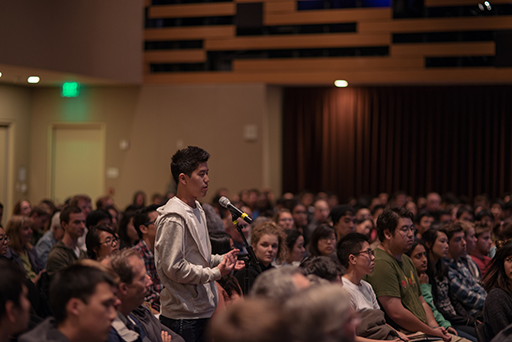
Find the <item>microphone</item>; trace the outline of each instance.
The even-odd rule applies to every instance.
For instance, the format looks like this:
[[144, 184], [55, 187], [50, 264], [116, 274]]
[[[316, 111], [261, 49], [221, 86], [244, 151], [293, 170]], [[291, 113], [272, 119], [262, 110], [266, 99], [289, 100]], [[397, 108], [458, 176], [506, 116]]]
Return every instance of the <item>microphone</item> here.
[[244, 220], [246, 222], [250, 224], [251, 224], [253, 220], [252, 219], [249, 215], [245, 213], [233, 205], [229, 200], [229, 199], [224, 196], [223, 196], [219, 199], [219, 203], [225, 208], [229, 209], [229, 210], [236, 218], [240, 218]]

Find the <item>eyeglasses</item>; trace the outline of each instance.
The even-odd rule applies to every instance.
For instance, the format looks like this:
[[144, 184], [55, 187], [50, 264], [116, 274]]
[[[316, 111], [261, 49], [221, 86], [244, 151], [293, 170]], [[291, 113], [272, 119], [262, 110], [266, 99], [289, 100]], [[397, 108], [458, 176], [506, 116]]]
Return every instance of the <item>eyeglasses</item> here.
[[0, 243], [8, 244], [10, 242], [10, 238], [9, 237], [4, 235], [5, 236], [0, 236]]
[[118, 243], [119, 239], [117, 237], [111, 238], [110, 237], [108, 238], [103, 242], [100, 242], [100, 244], [105, 244], [109, 246], [111, 246]]
[[373, 250], [369, 248], [370, 249], [364, 250], [366, 251], [361, 251], [357, 253], [354, 253], [354, 255], [363, 254], [367, 253], [369, 257], [371, 257], [375, 255], [374, 251]]
[[156, 221], [157, 220], [152, 220], [154, 221], [147, 222], [143, 225], [145, 226], [148, 226], [155, 223]]

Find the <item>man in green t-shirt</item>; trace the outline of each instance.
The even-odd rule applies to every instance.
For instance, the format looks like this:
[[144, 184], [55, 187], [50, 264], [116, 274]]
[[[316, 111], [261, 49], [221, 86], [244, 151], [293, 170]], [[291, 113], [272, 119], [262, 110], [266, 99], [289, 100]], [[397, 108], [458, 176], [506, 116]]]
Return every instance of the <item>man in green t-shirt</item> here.
[[420, 286], [414, 265], [411, 259], [404, 253], [410, 249], [414, 240], [415, 230], [412, 213], [401, 207], [387, 208], [378, 218], [377, 223], [378, 236], [381, 243], [375, 250], [375, 265], [373, 273], [366, 276], [366, 280], [371, 284], [378, 299], [383, 309], [391, 319], [395, 323], [401, 328], [410, 332], [420, 331], [427, 334], [441, 337], [446, 341], [450, 341], [451, 337], [444, 328], [439, 327], [430, 308], [423, 298]]

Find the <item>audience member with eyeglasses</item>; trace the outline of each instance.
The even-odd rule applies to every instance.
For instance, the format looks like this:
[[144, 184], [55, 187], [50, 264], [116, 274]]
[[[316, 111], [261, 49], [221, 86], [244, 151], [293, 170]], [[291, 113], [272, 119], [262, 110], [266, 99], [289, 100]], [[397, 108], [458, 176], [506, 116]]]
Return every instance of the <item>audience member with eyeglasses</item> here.
[[375, 266], [373, 272], [365, 276], [365, 280], [371, 284], [379, 302], [390, 319], [388, 323], [404, 332], [420, 332], [439, 337], [446, 341], [451, 341], [451, 336], [443, 327], [439, 327], [430, 308], [422, 296], [420, 285], [414, 264], [410, 258], [405, 254], [412, 246], [415, 234], [414, 217], [412, 213], [406, 209], [401, 207], [386, 208], [377, 220], [377, 231], [381, 243], [375, 250]]
[[327, 224], [321, 224], [314, 230], [310, 240], [308, 257], [321, 256], [335, 257], [336, 249], [336, 237], [334, 228]]
[[[364, 276], [373, 272], [375, 259], [373, 250], [370, 248], [369, 239], [366, 235], [358, 233], [349, 233], [340, 240], [337, 246], [337, 255], [340, 262], [347, 270], [343, 277], [344, 290], [348, 290], [350, 305], [354, 311], [363, 313], [361, 315], [362, 322], [361, 329], [356, 329], [356, 342], [362, 337], [369, 339], [381, 340], [391, 338], [405, 338], [405, 335], [397, 331], [386, 324], [384, 317], [384, 313], [381, 311], [374, 292], [370, 284], [363, 279]], [[365, 327], [367, 327], [374, 327], [371, 329]]]
[[89, 258], [99, 261], [109, 256], [116, 251], [119, 250], [119, 240], [116, 234], [111, 228], [104, 224], [100, 224], [90, 228], [86, 236], [86, 240], [87, 252]]

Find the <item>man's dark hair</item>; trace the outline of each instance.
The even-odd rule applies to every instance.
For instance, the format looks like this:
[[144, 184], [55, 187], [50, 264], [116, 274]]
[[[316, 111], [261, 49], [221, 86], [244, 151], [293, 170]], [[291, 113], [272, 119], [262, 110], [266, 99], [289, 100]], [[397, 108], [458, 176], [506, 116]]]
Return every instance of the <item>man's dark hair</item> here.
[[108, 219], [111, 224], [112, 220], [112, 217], [108, 211], [101, 209], [90, 212], [88, 215], [85, 223], [87, 228], [90, 229], [98, 224], [101, 220]]
[[349, 255], [355, 254], [359, 252], [364, 242], [370, 242], [367, 236], [363, 234], [357, 233], [349, 233], [340, 240], [337, 245], [337, 255], [340, 262], [344, 267], [348, 269], [349, 265]]
[[85, 266], [78, 264], [74, 264], [58, 273], [52, 282], [50, 288], [50, 302], [57, 325], [61, 323], [67, 318], [66, 306], [70, 299], [77, 298], [87, 304], [89, 297], [95, 293], [97, 285], [104, 282], [111, 286], [115, 286], [114, 279], [108, 274], [96, 268]]
[[467, 212], [473, 216], [473, 208], [469, 205], [465, 204], [467, 205], [464, 205], [460, 206], [458, 210], [457, 209], [456, 217], [457, 219], [461, 219], [460, 218], [463, 214]]
[[381, 209], [385, 209], [387, 207], [384, 205], [378, 204], [380, 205], [375, 205], [371, 211], [371, 213], [372, 217], [377, 211]]
[[212, 248], [211, 250], [213, 255], [214, 254], [223, 255], [231, 250], [231, 242], [230, 244], [231, 237], [228, 233], [224, 232], [215, 232], [210, 234], [209, 234], [211, 246]]
[[454, 222], [452, 223], [443, 224], [439, 230], [447, 235], [448, 241], [450, 241], [452, 237], [455, 233], [462, 232], [464, 231], [464, 228], [461, 222]]
[[313, 256], [315, 257], [308, 258], [299, 266], [303, 269], [304, 275], [308, 275], [312, 274], [327, 280], [331, 282], [337, 280], [337, 278], [344, 275], [346, 271], [344, 267], [338, 262], [333, 259], [334, 258], [323, 256]]
[[44, 216], [49, 217], [50, 215], [51, 214], [47, 211], [45, 209], [43, 206], [37, 205], [39, 206], [34, 206], [31, 210], [29, 217], [31, 217], [34, 215], [36, 215], [38, 217]]
[[12, 301], [16, 307], [20, 307], [20, 297], [22, 292], [23, 284], [25, 284], [25, 277], [23, 271], [18, 266], [4, 258], [0, 258], [0, 319], [4, 316], [6, 308], [6, 304], [8, 301]]
[[97, 255], [95, 249], [101, 246], [100, 237], [100, 233], [103, 231], [112, 234], [113, 238], [117, 237], [116, 236], [115, 232], [109, 227], [103, 224], [91, 227], [86, 236], [86, 241], [87, 253], [90, 259], [97, 260]]
[[149, 221], [149, 213], [153, 212], [157, 210], [159, 206], [155, 204], [153, 204], [136, 211], [134, 216], [133, 223], [135, 229], [139, 237], [139, 239], [142, 239], [142, 233], [140, 230], [140, 226], [142, 225], [146, 225]]
[[418, 224], [420, 223], [423, 217], [430, 217], [434, 218], [434, 214], [431, 211], [427, 210], [421, 210], [416, 216], [414, 222]]
[[208, 161], [210, 154], [204, 150], [198, 147], [192, 146], [188, 146], [187, 148], [177, 151], [172, 158], [172, 161], [170, 165], [171, 171], [173, 178], [178, 185], [179, 183], [179, 175], [182, 173], [190, 177], [200, 164]]
[[385, 230], [388, 230], [391, 235], [393, 235], [397, 227], [400, 218], [409, 218], [414, 223], [414, 215], [408, 210], [402, 207], [392, 207], [384, 210], [377, 220], [377, 230], [378, 236], [380, 241], [385, 241]]
[[493, 215], [491, 211], [488, 209], [483, 209], [479, 211], [479, 212], [474, 215], [475, 221], [481, 221], [483, 218], [487, 216], [488, 217], [492, 220], [493, 219]]
[[61, 224], [64, 222], [68, 224], [69, 223], [70, 215], [71, 214], [75, 214], [82, 213], [82, 211], [79, 207], [72, 205], [67, 205], [69, 206], [65, 206], [61, 212], [60, 219]]
[[333, 225], [337, 224], [341, 217], [348, 215], [353, 215], [355, 214], [355, 210], [352, 206], [344, 205], [340, 205], [332, 208], [329, 215], [331, 218]]

